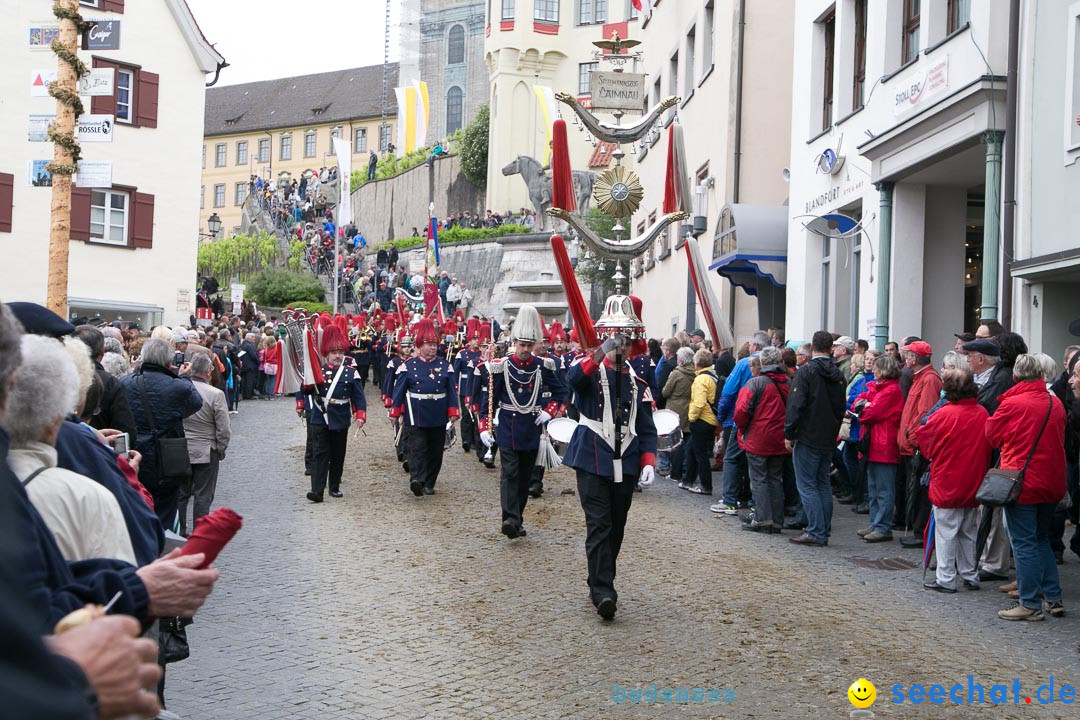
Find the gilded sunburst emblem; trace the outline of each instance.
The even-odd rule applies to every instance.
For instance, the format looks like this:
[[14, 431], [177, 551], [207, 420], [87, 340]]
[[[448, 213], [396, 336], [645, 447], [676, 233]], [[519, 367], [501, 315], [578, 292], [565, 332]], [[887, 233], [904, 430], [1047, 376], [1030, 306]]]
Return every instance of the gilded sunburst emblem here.
[[641, 183], [637, 175], [620, 165], [606, 171], [599, 176], [594, 187], [594, 197], [601, 211], [614, 218], [629, 218], [638, 208], [644, 195]]

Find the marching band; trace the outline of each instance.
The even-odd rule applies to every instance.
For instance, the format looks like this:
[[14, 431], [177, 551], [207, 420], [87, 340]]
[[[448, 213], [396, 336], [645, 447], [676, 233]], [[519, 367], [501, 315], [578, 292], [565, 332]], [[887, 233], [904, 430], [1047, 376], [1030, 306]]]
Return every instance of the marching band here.
[[581, 337], [578, 319], [568, 335], [558, 321], [546, 326], [535, 307], [522, 305], [510, 329], [500, 339], [489, 320], [459, 314], [440, 323], [406, 312], [401, 302], [396, 311], [342, 316], [288, 316], [284, 353], [295, 362], [283, 380], [292, 380], [297, 413], [306, 419], [311, 502], [320, 503], [327, 485], [331, 496], [339, 499], [350, 425], [355, 424], [357, 435], [366, 421], [365, 389], [370, 373], [394, 430], [395, 455], [409, 479], [408, 490], [417, 497], [434, 494], [446, 450], [453, 445], [459, 420], [461, 447], [490, 469], [500, 468], [501, 533], [510, 539], [525, 537], [524, 512], [528, 499], [542, 496], [545, 469], [564, 465], [575, 470], [579, 500], [585, 516], [589, 595], [600, 616], [609, 621], [616, 613], [615, 568], [634, 491], [653, 481], [656, 447], [651, 361], [643, 349], [640, 300], [629, 296], [613, 296], [603, 317]]

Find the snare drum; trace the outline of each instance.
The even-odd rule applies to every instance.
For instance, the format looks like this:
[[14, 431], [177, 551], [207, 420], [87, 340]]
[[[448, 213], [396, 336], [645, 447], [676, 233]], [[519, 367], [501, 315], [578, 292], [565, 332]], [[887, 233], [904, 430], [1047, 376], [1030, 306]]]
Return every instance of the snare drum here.
[[680, 445], [683, 439], [679, 415], [672, 410], [663, 409], [653, 412], [653, 418], [657, 433], [657, 450], [661, 452], [671, 451]]
[[557, 452], [562, 455], [569, 443], [577, 427], [578, 423], [570, 418], [563, 417], [554, 419], [548, 422], [547, 427], [548, 436]]

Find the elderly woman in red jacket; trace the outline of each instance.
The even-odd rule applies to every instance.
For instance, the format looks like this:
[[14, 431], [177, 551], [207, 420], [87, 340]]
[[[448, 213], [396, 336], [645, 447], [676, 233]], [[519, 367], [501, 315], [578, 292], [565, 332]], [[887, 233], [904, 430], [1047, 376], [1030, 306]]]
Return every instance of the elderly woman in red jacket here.
[[[1056, 506], [1066, 492], [1064, 442], [1065, 412], [1059, 399], [1047, 391], [1040, 362], [1031, 355], [1022, 354], [1017, 357], [1013, 370], [1014, 385], [1002, 395], [997, 409], [986, 424], [985, 433], [991, 445], [1001, 450], [1000, 468], [1021, 471], [1034, 447], [1023, 477], [1022, 491], [1017, 502], [1005, 507], [1006, 522], [1012, 545], [1017, 575], [1019, 603], [997, 614], [1001, 619], [1035, 621], [1044, 620], [1044, 611], [1056, 616], [1064, 614], [1057, 565], [1050, 545], [1049, 534]], [[1040, 604], [1038, 594], [1043, 593], [1044, 602]]]
[[760, 362], [760, 372], [741, 389], [737, 397], [733, 420], [738, 430], [738, 441], [746, 454], [755, 509], [753, 515], [742, 526], [743, 530], [768, 533], [780, 533], [784, 516], [783, 470], [785, 456], [789, 455], [784, 442], [784, 427], [786, 415], [786, 403], [789, 392], [788, 379], [780, 348], [765, 347], [757, 357]]
[[870, 527], [857, 532], [866, 541], [872, 543], [891, 541], [895, 501], [896, 472], [901, 458], [897, 439], [904, 403], [899, 381], [901, 370], [899, 362], [892, 355], [881, 355], [873, 361], [874, 380], [852, 405], [852, 412], [857, 415], [862, 428], [870, 433], [867, 472]]
[[970, 371], [962, 369], [945, 370], [942, 380], [946, 404], [932, 413], [925, 425], [915, 428], [915, 438], [922, 453], [930, 462], [929, 498], [933, 506], [937, 562], [936, 581], [924, 584], [925, 589], [946, 593], [955, 593], [956, 574], [960, 575], [966, 589], [979, 590], [979, 574], [975, 557], [979, 502], [974, 497], [990, 463], [992, 449], [985, 435], [985, 426], [990, 414], [978, 402], [978, 388]]

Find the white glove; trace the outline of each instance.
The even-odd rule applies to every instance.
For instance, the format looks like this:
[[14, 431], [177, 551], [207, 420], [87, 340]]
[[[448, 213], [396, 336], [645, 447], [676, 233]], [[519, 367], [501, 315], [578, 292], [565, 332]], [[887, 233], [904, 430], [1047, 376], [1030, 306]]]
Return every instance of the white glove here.
[[642, 486], [648, 486], [654, 483], [655, 477], [655, 472], [653, 466], [647, 466], [642, 467], [639, 479], [639, 484]]
[[480, 433], [480, 438], [482, 442], [485, 446], [489, 448], [494, 445], [494, 439], [490, 431], [484, 431]]
[[551, 415], [545, 411], [541, 410], [538, 414], [534, 424], [538, 425], [542, 425], [552, 419]]

